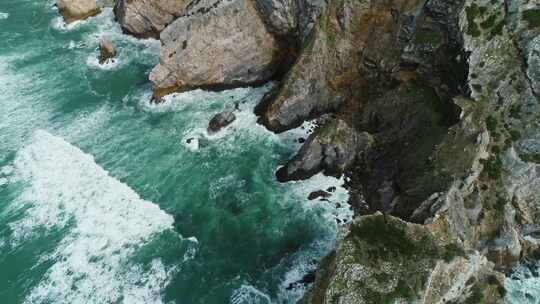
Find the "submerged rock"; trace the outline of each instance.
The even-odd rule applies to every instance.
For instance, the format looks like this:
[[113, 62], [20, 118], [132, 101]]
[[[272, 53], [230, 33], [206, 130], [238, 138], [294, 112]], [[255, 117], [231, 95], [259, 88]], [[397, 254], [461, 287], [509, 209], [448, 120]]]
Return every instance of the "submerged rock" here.
[[89, 17], [96, 15], [101, 11], [96, 0], [57, 0], [56, 3], [60, 13], [63, 17], [66, 23], [71, 23], [78, 20], [83, 20]]
[[308, 200], [314, 200], [318, 198], [327, 198], [331, 196], [331, 194], [327, 192], [322, 190], [317, 190], [319, 191], [314, 191], [309, 194], [308, 196]]
[[215, 133], [219, 131], [223, 128], [231, 124], [236, 118], [236, 117], [232, 111], [225, 111], [220, 113], [219, 113], [212, 118], [209, 123], [208, 130], [209, 133]]
[[153, 37], [158, 38], [161, 31], [168, 25], [173, 22], [176, 18], [184, 13], [190, 1], [186, 0], [117, 0], [114, 10], [116, 18], [124, 31], [138, 37]]
[[117, 53], [112, 44], [109, 40], [103, 39], [101, 39], [99, 45], [100, 55], [99, 59], [99, 63], [102, 64], [106, 63], [107, 61], [116, 57]]
[[269, 33], [259, 15], [255, 9], [251, 0], [234, 0], [230, 1], [203, 1], [190, 8], [184, 16], [178, 18], [161, 33], [160, 37], [162, 44], [160, 52], [160, 63], [151, 71], [150, 78], [154, 86], [154, 101], [159, 102], [162, 96], [175, 91], [180, 91], [196, 88], [221, 88], [262, 83], [270, 79], [278, 67], [279, 51], [278, 45], [273, 35]]

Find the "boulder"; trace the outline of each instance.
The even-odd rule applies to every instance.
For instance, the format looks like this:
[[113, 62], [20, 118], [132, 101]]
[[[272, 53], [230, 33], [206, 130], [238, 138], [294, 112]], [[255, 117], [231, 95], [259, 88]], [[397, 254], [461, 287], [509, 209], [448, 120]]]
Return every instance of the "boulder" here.
[[99, 46], [100, 52], [99, 63], [101, 64], [105, 63], [110, 59], [112, 59], [116, 57], [117, 53], [112, 44], [109, 40], [103, 39], [101, 39], [100, 42]]
[[231, 111], [225, 111], [220, 113], [219, 113], [212, 118], [209, 123], [208, 130], [209, 133], [215, 133], [219, 131], [223, 128], [231, 124], [236, 118], [233, 112]]
[[60, 13], [63, 17], [66, 23], [71, 23], [78, 20], [83, 20], [89, 17], [96, 15], [100, 12], [100, 8], [99, 8], [96, 0], [57, 0], [56, 3]]
[[128, 33], [137, 37], [151, 37], [158, 38], [161, 31], [169, 24], [173, 22], [176, 18], [184, 13], [190, 1], [186, 0], [118, 0], [114, 9], [116, 18], [120, 24], [124, 32]]
[[195, 6], [190, 8], [186, 15], [178, 18], [161, 33], [160, 37], [162, 44], [160, 52], [160, 62], [152, 71], [149, 77], [154, 86], [154, 101], [159, 102], [162, 96], [175, 91], [183, 91], [195, 88], [209, 88], [218, 89], [236, 86], [255, 85], [268, 81], [273, 75], [278, 66], [279, 48], [274, 36], [267, 31], [264, 23], [255, 9], [251, 0], [231, 0], [233, 1], [200, 2]]
[[372, 136], [365, 132], [358, 134], [342, 120], [341, 119], [331, 120], [316, 130], [307, 140], [299, 151], [285, 166], [280, 168], [276, 173], [278, 181], [283, 182], [306, 179], [320, 172], [329, 175], [339, 175], [348, 167], [352, 165], [357, 155], [361, 154], [368, 150], [372, 144]]

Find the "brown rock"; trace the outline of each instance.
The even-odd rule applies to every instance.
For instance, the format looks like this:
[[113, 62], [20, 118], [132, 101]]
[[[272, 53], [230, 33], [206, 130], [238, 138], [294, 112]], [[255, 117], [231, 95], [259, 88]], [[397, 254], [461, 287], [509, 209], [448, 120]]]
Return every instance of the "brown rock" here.
[[78, 20], [83, 20], [87, 18], [98, 14], [100, 11], [96, 0], [57, 0], [56, 3], [60, 13], [63, 17], [66, 23], [71, 23]]
[[111, 42], [105, 39], [101, 39], [99, 44], [100, 54], [99, 63], [102, 64], [106, 62], [110, 59], [115, 58], [117, 54], [117, 52], [114, 48]]

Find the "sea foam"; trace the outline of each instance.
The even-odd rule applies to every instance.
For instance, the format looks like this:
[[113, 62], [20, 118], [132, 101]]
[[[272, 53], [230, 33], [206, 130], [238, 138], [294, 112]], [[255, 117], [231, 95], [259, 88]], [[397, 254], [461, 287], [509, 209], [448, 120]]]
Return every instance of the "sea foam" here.
[[10, 224], [15, 242], [19, 242], [40, 236], [38, 231], [68, 231], [56, 249], [50, 256], [42, 257], [42, 261], [54, 262], [41, 282], [31, 290], [25, 302], [30, 303], [52, 302], [57, 303], [161, 303], [161, 293], [173, 270], [168, 268], [157, 258], [144, 265], [136, 263], [131, 259], [138, 249], [162, 232], [170, 231], [174, 219], [153, 203], [143, 200], [131, 188], [112, 177], [96, 163], [91, 155], [86, 154], [76, 147], [44, 131], [36, 131], [31, 139], [31, 143], [17, 153], [13, 166], [13, 176], [16, 181], [25, 184], [26, 188], [18, 199], [12, 203], [11, 208], [27, 208], [22, 219]]

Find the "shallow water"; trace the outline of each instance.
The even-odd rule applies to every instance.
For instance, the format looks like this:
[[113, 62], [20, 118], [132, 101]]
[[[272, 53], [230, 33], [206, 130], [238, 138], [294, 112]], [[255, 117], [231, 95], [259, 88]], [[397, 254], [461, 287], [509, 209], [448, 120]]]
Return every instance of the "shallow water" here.
[[[295, 139], [306, 135], [309, 126], [277, 136], [257, 124], [252, 109], [272, 84], [257, 88], [244, 88], [217, 93], [196, 91], [169, 96], [166, 103], [158, 106], [148, 104], [151, 91], [146, 76], [158, 60], [159, 42], [152, 40], [138, 40], [122, 34], [109, 9], [87, 21], [68, 26], [63, 24], [51, 2], [22, 0], [1, 0], [0, 6], [0, 193], [0, 303], [292, 303], [302, 295], [305, 287], [291, 284], [302, 278], [333, 245], [337, 229], [335, 217], [350, 218], [351, 213], [346, 205], [347, 195], [340, 180], [319, 176], [304, 182], [280, 184], [275, 181], [273, 173], [299, 147]], [[238, 105], [237, 120], [220, 134], [209, 136], [205, 126], [213, 115], [225, 109], [234, 109]], [[101, 36], [110, 39], [120, 52], [117, 61], [100, 67], [97, 46]], [[339, 186], [328, 202], [306, 200], [309, 192]]]

